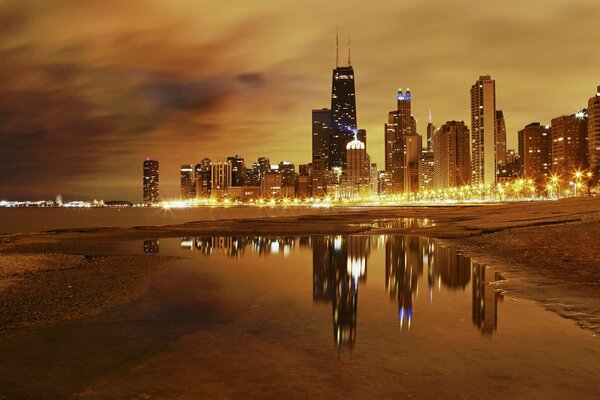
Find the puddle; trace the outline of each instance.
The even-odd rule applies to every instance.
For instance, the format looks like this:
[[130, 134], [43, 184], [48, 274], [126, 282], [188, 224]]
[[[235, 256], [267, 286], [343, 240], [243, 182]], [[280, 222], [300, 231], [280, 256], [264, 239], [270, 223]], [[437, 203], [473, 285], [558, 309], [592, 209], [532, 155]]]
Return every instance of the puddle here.
[[418, 236], [354, 235], [348, 236], [276, 237], [192, 237], [128, 242], [123, 245], [148, 256], [175, 255], [165, 270], [155, 275], [145, 296], [89, 321], [33, 329], [0, 343], [2, 384], [6, 394], [33, 393], [22, 398], [337, 398], [598, 398], [597, 370], [600, 351], [597, 337], [531, 302], [504, 296], [497, 289], [498, 274], [434, 240]]

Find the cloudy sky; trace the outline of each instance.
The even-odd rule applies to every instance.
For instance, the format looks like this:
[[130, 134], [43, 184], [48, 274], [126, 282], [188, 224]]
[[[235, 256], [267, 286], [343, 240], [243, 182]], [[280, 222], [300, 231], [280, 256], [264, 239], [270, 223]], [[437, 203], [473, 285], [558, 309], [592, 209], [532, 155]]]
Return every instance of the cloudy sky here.
[[331, 70], [335, 63], [335, 27], [338, 23], [343, 45], [350, 28], [357, 87], [358, 126], [367, 129], [369, 154], [381, 166], [383, 162], [383, 124], [394, 105], [396, 89], [410, 87], [413, 94], [413, 110], [420, 133], [424, 133], [429, 108], [437, 125], [451, 119], [469, 121], [469, 88], [479, 75], [490, 74], [496, 80], [498, 108], [505, 111], [510, 147], [516, 147], [516, 131], [531, 121], [547, 122], [553, 117], [582, 109], [600, 83], [600, 0], [449, 1], [445, 0], [346, 1], [308, 0], [194, 0], [0, 0], [0, 199], [52, 198], [60, 192], [65, 197], [141, 200], [142, 160], [149, 155], [161, 162], [161, 193], [168, 198], [178, 194], [178, 165], [195, 162], [206, 156], [219, 160], [238, 153], [250, 163], [259, 156], [305, 164], [310, 158], [311, 109], [329, 106]]

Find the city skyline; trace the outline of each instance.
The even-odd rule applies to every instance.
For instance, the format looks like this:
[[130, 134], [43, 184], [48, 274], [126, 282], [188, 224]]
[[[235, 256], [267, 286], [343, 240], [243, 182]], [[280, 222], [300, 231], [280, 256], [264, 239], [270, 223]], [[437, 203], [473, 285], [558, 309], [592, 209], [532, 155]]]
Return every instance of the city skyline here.
[[[67, 196], [139, 199], [139, 160], [149, 156], [161, 162], [161, 196], [176, 198], [179, 192], [179, 167], [186, 162], [197, 162], [206, 156], [219, 161], [238, 153], [248, 161], [265, 155], [274, 161], [291, 160], [297, 165], [310, 162], [310, 110], [329, 105], [330, 70], [335, 67], [335, 22], [309, 22], [311, 8], [298, 5], [276, 6], [268, 1], [251, 7], [241, 5], [238, 13], [213, 23], [184, 6], [147, 5], [145, 17], [130, 21], [143, 5], [134, 2], [108, 14], [97, 1], [80, 4], [59, 3], [53, 8], [24, 1], [0, 9], [6, 28], [0, 37], [0, 47], [7, 61], [1, 71], [3, 98], [0, 104], [0, 195], [8, 199], [50, 198], [59, 193]], [[425, 136], [429, 110], [437, 127], [450, 120], [469, 121], [469, 87], [478, 76], [488, 74], [497, 82], [496, 100], [505, 117], [509, 149], [517, 149], [517, 131], [533, 121], [548, 125], [552, 118], [577, 112], [586, 106], [596, 87], [599, 56], [587, 50], [600, 36], [594, 29], [600, 6], [582, 2], [532, 2], [520, 6], [529, 10], [518, 15], [504, 5], [486, 6], [464, 2], [480, 11], [476, 20], [456, 7], [433, 1], [417, 6], [391, 3], [389, 7], [406, 17], [402, 24], [372, 27], [372, 19], [385, 17], [389, 9], [340, 8], [324, 5], [322, 12], [337, 12], [340, 22], [340, 49], [344, 49], [347, 28], [352, 30], [352, 61], [356, 74], [358, 128], [366, 129], [370, 159], [383, 169], [383, 127], [391, 98], [399, 87], [410, 87], [418, 134]], [[107, 24], [80, 24], [77, 17], [64, 24], [65, 16], [80, 17], [94, 13]], [[565, 66], [550, 62], [558, 52], [579, 62]], [[228, 14], [224, 7], [208, 2], [204, 14]], [[459, 27], [458, 21], [466, 26], [448, 34], [449, 23]], [[478, 55], [458, 61], [456, 53], [474, 54]], [[211, 34], [201, 31], [203, 25], [215, 28]], [[292, 16], [301, 28], [289, 27]], [[399, 41], [395, 39], [400, 31], [406, 32]], [[209, 52], [215, 59], [204, 60]]]

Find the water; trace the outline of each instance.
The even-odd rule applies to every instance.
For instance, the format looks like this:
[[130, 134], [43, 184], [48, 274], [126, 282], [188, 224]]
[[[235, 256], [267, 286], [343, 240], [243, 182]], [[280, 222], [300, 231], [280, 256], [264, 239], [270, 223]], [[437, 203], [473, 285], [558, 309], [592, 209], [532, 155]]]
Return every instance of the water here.
[[92, 320], [37, 328], [1, 341], [0, 383], [11, 382], [7, 398], [26, 391], [30, 398], [175, 398], [179, 399], [298, 398], [468, 398], [598, 398], [600, 391], [598, 376], [600, 357], [599, 338], [533, 303], [503, 295], [498, 288], [499, 275], [431, 239], [413, 236], [348, 236], [272, 237], [194, 237], [125, 242], [116, 251], [146, 253], [149, 258], [175, 254], [179, 259], [166, 258], [167, 268], [154, 276], [146, 294], [130, 303], [113, 309]]
[[109, 208], [0, 208], [0, 233], [25, 233], [59, 229], [72, 228], [121, 227], [178, 224], [187, 222], [223, 219], [251, 218], [316, 214], [326, 214], [334, 211], [326, 208], [296, 207], [288, 208], [250, 207], [203, 207], [183, 209], [142, 208], [123, 208], [119, 209]]

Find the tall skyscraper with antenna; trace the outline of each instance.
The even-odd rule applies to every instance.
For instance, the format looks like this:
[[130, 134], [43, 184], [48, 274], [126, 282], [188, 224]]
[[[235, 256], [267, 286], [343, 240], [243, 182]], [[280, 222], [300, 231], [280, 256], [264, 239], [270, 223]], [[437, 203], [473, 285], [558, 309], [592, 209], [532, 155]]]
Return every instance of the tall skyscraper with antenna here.
[[[339, 66], [339, 36], [336, 32], [336, 67], [333, 71], [332, 78], [331, 111], [332, 118], [329, 145], [329, 169], [340, 168], [345, 169], [347, 164], [346, 155], [346, 145], [354, 139], [354, 134], [357, 128], [355, 89], [354, 73], [351, 61], [350, 40], [348, 43], [348, 62], [347, 66]], [[366, 132], [359, 132], [358, 140], [366, 144]]]

